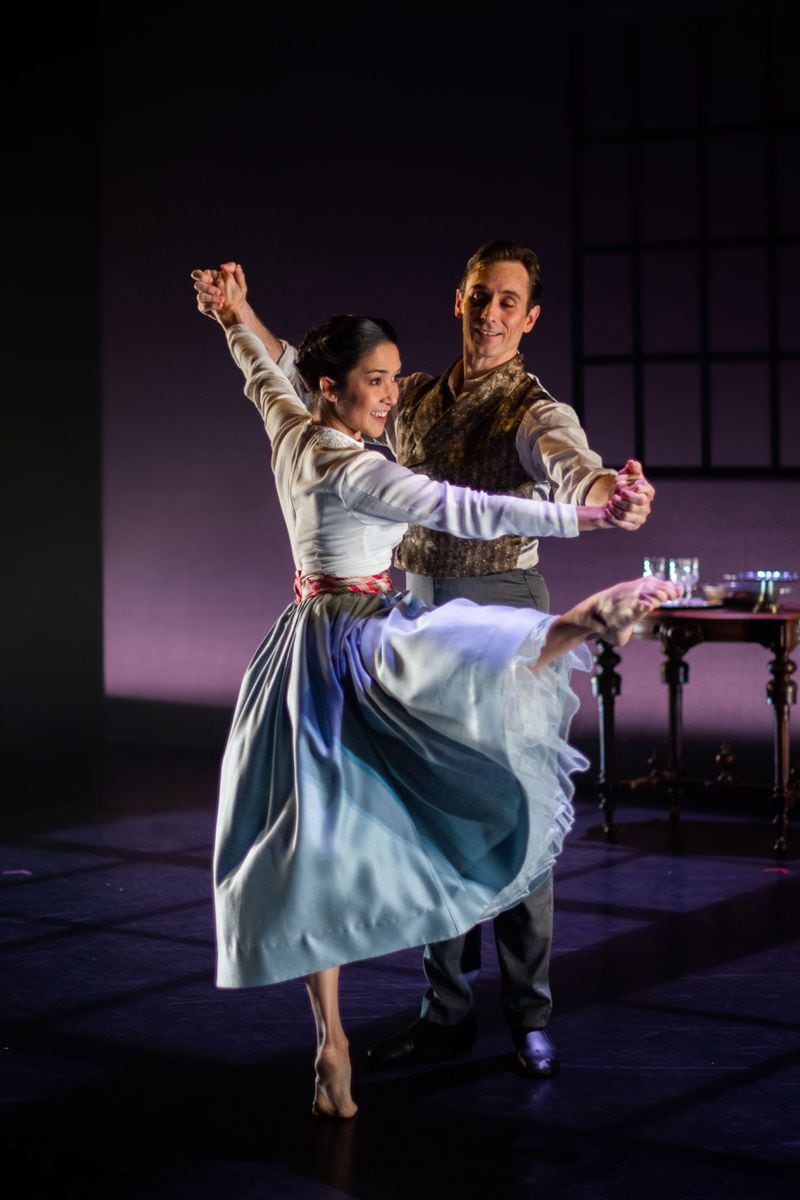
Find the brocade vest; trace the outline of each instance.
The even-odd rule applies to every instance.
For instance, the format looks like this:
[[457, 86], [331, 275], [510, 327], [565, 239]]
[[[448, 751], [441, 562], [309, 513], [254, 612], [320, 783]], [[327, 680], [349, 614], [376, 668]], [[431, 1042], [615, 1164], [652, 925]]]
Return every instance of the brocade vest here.
[[[396, 459], [404, 466], [439, 480], [496, 494], [532, 497], [535, 485], [521, 465], [516, 448], [517, 431], [526, 413], [537, 400], [550, 397], [540, 384], [526, 373], [520, 354], [490, 372], [474, 390], [455, 400], [449, 381], [452, 368], [443, 375], [413, 385], [403, 398], [396, 424]], [[417, 526], [411, 526], [396, 551], [396, 565], [411, 573], [435, 577], [464, 577], [498, 573], [514, 569], [526, 538], [505, 535], [490, 542], [463, 538]]]

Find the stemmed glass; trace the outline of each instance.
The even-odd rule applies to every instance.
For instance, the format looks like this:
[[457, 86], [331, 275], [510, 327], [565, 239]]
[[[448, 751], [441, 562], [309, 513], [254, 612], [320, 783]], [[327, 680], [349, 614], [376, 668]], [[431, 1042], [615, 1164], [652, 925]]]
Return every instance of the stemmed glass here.
[[663, 557], [648, 556], [643, 559], [642, 575], [663, 579], [667, 579], [667, 559]]
[[683, 601], [691, 599], [693, 590], [699, 582], [699, 561], [697, 557], [679, 557], [669, 559], [668, 570], [670, 580], [683, 586]]

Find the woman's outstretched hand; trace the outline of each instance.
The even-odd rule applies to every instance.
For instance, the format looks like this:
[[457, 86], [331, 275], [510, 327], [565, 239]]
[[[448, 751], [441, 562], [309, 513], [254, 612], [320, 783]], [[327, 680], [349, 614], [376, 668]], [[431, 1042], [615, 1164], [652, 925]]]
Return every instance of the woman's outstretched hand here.
[[613, 518], [611, 500], [604, 505], [577, 505], [578, 528], [580, 532], [590, 531], [596, 529], [606, 529], [614, 527], [616, 523]]
[[191, 274], [196, 294], [197, 309], [203, 315], [216, 321], [216, 311], [223, 305], [223, 293], [216, 282], [219, 271], [210, 269], [194, 269]]

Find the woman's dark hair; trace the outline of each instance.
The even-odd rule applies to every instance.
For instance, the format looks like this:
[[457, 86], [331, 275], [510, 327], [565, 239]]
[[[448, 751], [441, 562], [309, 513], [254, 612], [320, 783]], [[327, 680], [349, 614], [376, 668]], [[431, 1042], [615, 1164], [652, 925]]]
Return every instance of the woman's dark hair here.
[[296, 361], [297, 368], [310, 391], [318, 393], [320, 377], [330, 377], [336, 384], [343, 384], [347, 375], [364, 355], [378, 346], [387, 342], [397, 345], [397, 335], [389, 322], [382, 318], [339, 314], [328, 319], [319, 326], [306, 334], [299, 348]]

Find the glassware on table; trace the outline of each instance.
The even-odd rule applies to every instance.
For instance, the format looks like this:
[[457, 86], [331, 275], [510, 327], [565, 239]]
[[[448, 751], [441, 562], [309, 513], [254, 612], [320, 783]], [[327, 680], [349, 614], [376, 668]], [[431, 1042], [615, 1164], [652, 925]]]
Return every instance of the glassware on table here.
[[663, 579], [667, 579], [667, 563], [668, 561], [666, 557], [658, 557], [648, 556], [643, 559], [642, 575]]
[[707, 584], [703, 584], [702, 590], [703, 596], [707, 604], [712, 607], [723, 606], [726, 600], [726, 585], [723, 583], [711, 583]]
[[780, 605], [780, 596], [789, 594], [792, 586], [779, 586], [800, 580], [800, 573], [790, 571], [769, 569], [758, 569], [724, 574], [726, 602], [733, 607], [744, 607], [756, 612], [777, 612]]
[[668, 566], [668, 575], [670, 580], [683, 586], [683, 594], [681, 598], [684, 602], [692, 598], [692, 593], [699, 581], [699, 561], [697, 557], [678, 557], [669, 559]]

